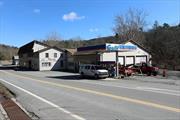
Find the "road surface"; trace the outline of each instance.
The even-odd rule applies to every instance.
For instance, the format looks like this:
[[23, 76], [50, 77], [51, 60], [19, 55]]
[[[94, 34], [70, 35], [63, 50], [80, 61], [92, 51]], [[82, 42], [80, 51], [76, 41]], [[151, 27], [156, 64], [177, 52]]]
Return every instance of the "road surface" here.
[[0, 82], [2, 83], [12, 91], [16, 94], [17, 99], [28, 112], [35, 115], [37, 119], [44, 120], [180, 120], [180, 86], [156, 83], [144, 82], [129, 80], [114, 80], [110, 79], [102, 80], [95, 80], [86, 78], [81, 80], [76, 74], [63, 72], [52, 72], [48, 71], [44, 72], [32, 71], [22, 71], [4, 70], [0, 70]]

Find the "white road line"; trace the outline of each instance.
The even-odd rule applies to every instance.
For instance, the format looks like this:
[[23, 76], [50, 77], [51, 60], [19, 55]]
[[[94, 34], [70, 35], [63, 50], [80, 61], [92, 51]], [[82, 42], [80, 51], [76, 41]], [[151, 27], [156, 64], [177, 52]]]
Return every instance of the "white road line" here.
[[147, 89], [160, 91], [164, 91], [171, 92], [180, 93], [180, 91], [173, 90], [165, 89], [158, 88], [150, 87], [146, 87], [142, 86], [144, 87], [138, 87], [136, 88], [143, 89]]
[[69, 115], [75, 119], [78, 120], [86, 120], [86, 119], [79, 116], [75, 114], [74, 114], [67, 110], [49, 101], [35, 94], [33, 94], [33, 93], [22, 88], [11, 83], [6, 81], [7, 80], [1, 79], [0, 80], [1, 81], [14, 87], [32, 96], [50, 105], [65, 113]]
[[151, 92], [165, 94], [177, 96], [180, 96], [180, 91], [171, 90], [165, 89], [151, 88], [148, 89], [148, 87], [138, 87], [140, 86], [136, 87], [131, 87], [116, 85], [108, 85], [100, 83], [92, 83], [91, 81], [91, 83], [83, 81], [78, 81], [78, 82], [90, 84], [92, 84], [96, 85], [94, 84], [98, 85], [112, 87], [123, 88], [136, 90], [143, 91]]
[[[132, 87], [120, 85], [109, 85], [101, 83], [95, 83], [91, 81], [92, 82], [84, 81], [72, 81], [75, 82], [85, 83], [89, 84], [98, 85], [112, 87], [123, 88], [135, 90], [141, 91], [152, 92], [156, 93], [169, 95], [180, 96], [180, 91], [165, 89], [155, 88], [143, 86], [133, 87], [132, 85]], [[22, 73], [28, 75], [30, 74]], [[3, 72], [5, 72], [4, 70]]]
[[154, 92], [159, 93], [172, 95], [179, 96], [180, 96], [180, 91], [177, 91], [165, 89], [154, 88], [148, 87], [135, 87], [140, 90]]

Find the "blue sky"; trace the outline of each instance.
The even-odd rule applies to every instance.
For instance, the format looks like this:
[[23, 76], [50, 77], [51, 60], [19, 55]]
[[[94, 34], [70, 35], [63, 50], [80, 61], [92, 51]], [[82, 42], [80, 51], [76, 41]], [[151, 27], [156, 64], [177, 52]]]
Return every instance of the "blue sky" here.
[[53, 32], [57, 32], [61, 37], [63, 39], [68, 39], [77, 37], [81, 37], [83, 39], [89, 39], [94, 38], [100, 36], [108, 36], [114, 34], [112, 30], [114, 24], [114, 20], [115, 16], [119, 14], [123, 14], [130, 8], [140, 9], [145, 11], [148, 15], [146, 18], [149, 27], [154, 23], [155, 19], [161, 24], [165, 22], [171, 25], [175, 25], [180, 23], [180, 0], [90, 0], [28, 0], [0, 0], [0, 44], [6, 44], [20, 47], [20, 46], [35, 39], [39, 40], [42, 39], [46, 39], [49, 34]]

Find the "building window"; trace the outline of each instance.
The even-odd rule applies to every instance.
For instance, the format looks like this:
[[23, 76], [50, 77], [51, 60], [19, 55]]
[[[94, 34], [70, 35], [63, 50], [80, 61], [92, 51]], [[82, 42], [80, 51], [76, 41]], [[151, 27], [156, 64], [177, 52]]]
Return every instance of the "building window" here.
[[49, 53], [45, 53], [45, 57], [48, 58], [49, 58]]
[[54, 53], [54, 58], [57, 58], [57, 53]]
[[50, 67], [51, 66], [51, 62], [43, 62], [42, 65], [42, 67]]

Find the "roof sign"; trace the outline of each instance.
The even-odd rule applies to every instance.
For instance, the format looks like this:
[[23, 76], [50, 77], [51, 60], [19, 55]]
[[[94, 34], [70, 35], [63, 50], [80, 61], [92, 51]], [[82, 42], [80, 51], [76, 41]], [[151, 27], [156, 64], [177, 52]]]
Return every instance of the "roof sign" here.
[[123, 51], [136, 50], [137, 48], [138, 47], [134, 45], [130, 45], [118, 44], [106, 44], [106, 50], [109, 51]]

